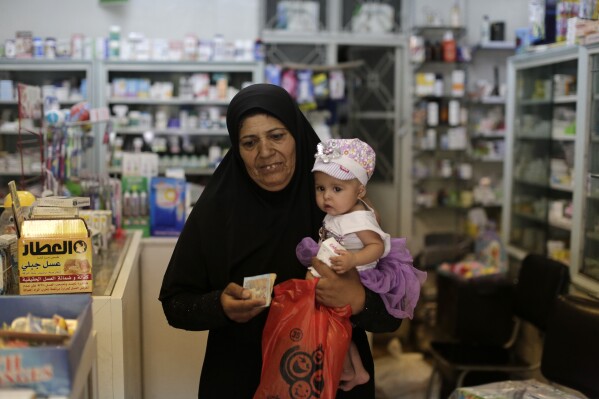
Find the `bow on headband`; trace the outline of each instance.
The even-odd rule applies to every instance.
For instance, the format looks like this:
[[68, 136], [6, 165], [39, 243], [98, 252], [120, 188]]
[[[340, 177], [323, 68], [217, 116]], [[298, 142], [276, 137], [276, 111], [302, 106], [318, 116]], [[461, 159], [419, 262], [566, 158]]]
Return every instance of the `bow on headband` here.
[[318, 159], [325, 163], [329, 163], [331, 160], [340, 158], [342, 154], [338, 148], [338, 143], [329, 141], [324, 145], [322, 142], [317, 145], [317, 152], [314, 157]]

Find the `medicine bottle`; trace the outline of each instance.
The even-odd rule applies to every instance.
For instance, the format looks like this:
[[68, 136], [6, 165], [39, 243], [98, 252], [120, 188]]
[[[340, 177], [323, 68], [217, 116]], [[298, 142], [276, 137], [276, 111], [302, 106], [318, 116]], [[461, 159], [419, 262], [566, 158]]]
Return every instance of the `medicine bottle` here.
[[456, 43], [452, 31], [447, 31], [444, 35], [442, 43], [443, 55], [443, 61], [448, 62], [455, 62], [457, 54]]
[[490, 23], [488, 15], [483, 15], [483, 20], [481, 24], [481, 44], [488, 44], [490, 40]]

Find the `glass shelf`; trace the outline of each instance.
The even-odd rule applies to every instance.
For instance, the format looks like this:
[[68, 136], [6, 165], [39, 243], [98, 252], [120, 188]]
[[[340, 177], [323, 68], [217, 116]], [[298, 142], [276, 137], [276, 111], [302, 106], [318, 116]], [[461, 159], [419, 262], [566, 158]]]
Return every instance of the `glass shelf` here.
[[547, 224], [547, 222], [545, 218], [536, 215], [519, 212], [513, 212], [514, 216], [526, 219], [530, 221], [533, 221], [538, 223]]
[[459, 40], [463, 36], [465, 35], [466, 31], [466, 27], [442, 26], [417, 26], [413, 28], [415, 34], [427, 36], [437, 36], [441, 37], [448, 31], [452, 31], [455, 40]]
[[125, 104], [148, 105], [228, 105], [229, 101], [227, 100], [211, 100], [189, 99], [180, 98], [160, 99], [139, 98], [125, 97], [112, 97], [108, 99], [108, 104]]
[[518, 105], [523, 106], [546, 105], [550, 105], [554, 102], [550, 99], [522, 99], [518, 101]]
[[188, 129], [177, 128], [157, 129], [152, 127], [148, 128], [132, 127], [125, 127], [123, 128], [115, 128], [115, 133], [123, 135], [140, 135], [146, 132], [151, 132], [157, 135], [183, 135], [216, 136], [228, 136], [228, 131], [225, 129]]
[[122, 236], [111, 240], [106, 250], [101, 250], [98, 254], [94, 254], [92, 259], [93, 275], [93, 282], [92, 295], [97, 296], [109, 296], [111, 295], [125, 257], [133, 236], [132, 234], [125, 234]]

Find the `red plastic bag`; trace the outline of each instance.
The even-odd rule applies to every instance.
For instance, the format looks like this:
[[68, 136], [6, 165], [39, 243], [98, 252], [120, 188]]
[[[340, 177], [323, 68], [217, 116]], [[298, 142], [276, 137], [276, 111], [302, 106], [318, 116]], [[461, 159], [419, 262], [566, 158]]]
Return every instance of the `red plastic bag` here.
[[274, 287], [275, 293], [263, 333], [262, 344], [263, 363], [260, 384], [253, 399], [330, 399], [336, 396], [344, 360], [350, 343], [352, 330], [350, 321], [351, 309], [349, 305], [342, 308], [330, 308], [317, 304], [315, 298], [315, 289], [318, 279], [306, 280], [291, 279]]

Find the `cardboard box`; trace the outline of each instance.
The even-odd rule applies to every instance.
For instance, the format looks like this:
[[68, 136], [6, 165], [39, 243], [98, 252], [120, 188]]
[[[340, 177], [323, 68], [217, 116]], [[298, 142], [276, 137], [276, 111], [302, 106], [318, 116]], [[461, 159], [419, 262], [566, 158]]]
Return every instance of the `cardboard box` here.
[[90, 197], [76, 197], [54, 196], [49, 197], [41, 197], [36, 200], [36, 205], [42, 207], [76, 207], [78, 208], [89, 207], [91, 203]]
[[19, 291], [20, 295], [54, 294], [67, 293], [92, 293], [92, 258], [93, 250], [88, 229], [83, 219], [74, 218], [72, 219], [34, 219], [22, 221], [21, 230], [21, 236], [18, 240], [18, 257]]
[[51, 318], [55, 313], [67, 319], [78, 319], [77, 329], [65, 346], [42, 346], [26, 348], [0, 349], [0, 388], [8, 388], [23, 387], [35, 389], [38, 395], [54, 395], [69, 396], [72, 389], [74, 377], [79, 366], [84, 348], [91, 335], [92, 319], [92, 299], [90, 295], [82, 294], [74, 295], [50, 295], [41, 297], [31, 296], [0, 296], [0, 324], [5, 322], [9, 324], [16, 318], [25, 316], [29, 313], [38, 317]]

